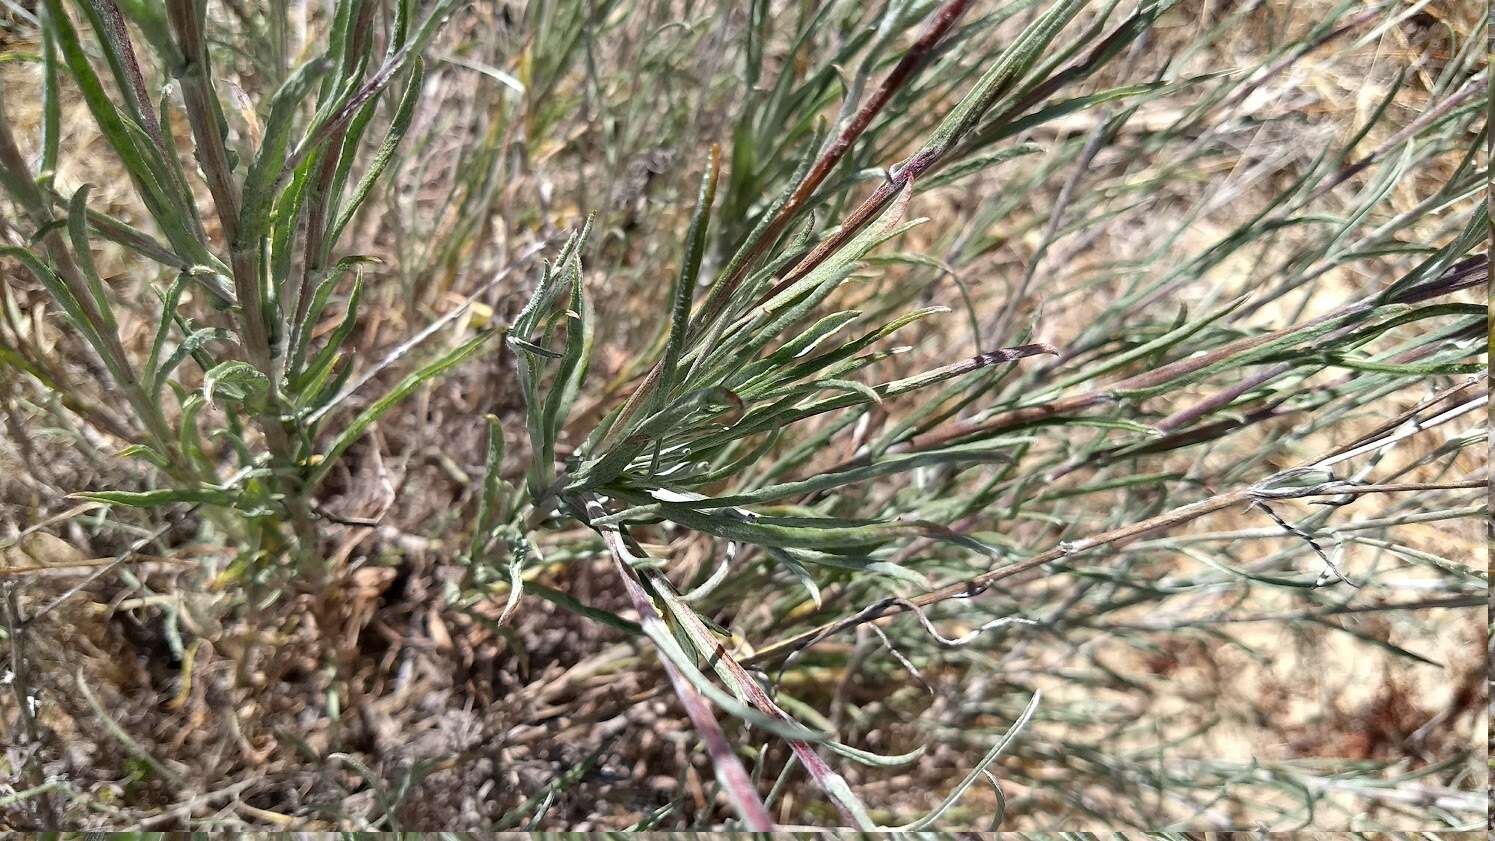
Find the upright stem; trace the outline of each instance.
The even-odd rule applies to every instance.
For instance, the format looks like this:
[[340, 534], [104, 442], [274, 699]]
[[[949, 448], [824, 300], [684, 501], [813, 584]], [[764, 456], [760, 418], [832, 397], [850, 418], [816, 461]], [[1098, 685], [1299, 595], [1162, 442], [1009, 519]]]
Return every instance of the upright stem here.
[[[273, 405], [279, 401], [279, 383], [268, 328], [260, 278], [259, 243], [241, 240], [239, 188], [232, 175], [221, 129], [222, 116], [217, 97], [212, 90], [210, 66], [202, 20], [198, 18], [195, 0], [168, 0], [167, 11], [186, 63], [180, 72], [183, 97], [198, 156], [229, 250], [233, 283], [239, 304], [239, 320], [248, 362], [268, 377], [270, 386], [267, 400]], [[302, 495], [299, 480], [293, 479], [285, 500], [304, 557], [315, 549], [315, 536], [310, 509]], [[291, 437], [279, 418], [270, 412], [261, 412], [256, 420], [274, 458], [284, 467], [294, 468], [294, 452]]]
[[268, 375], [272, 370], [269, 338], [264, 319], [262, 295], [254, 244], [240, 241], [240, 196], [228, 163], [228, 157], [221, 129], [221, 110], [211, 86], [210, 66], [202, 24], [198, 18], [194, 0], [171, 0], [167, 5], [170, 22], [180, 43], [185, 62], [179, 73], [188, 120], [193, 134], [198, 160], [214, 203], [224, 237], [230, 248], [230, 264], [240, 311], [239, 315], [249, 361]]

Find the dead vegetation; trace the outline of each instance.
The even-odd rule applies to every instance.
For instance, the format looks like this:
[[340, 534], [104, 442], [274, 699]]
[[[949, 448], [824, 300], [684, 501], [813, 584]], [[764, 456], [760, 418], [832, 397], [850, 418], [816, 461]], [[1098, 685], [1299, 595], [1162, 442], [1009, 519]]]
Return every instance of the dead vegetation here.
[[[0, 336], [0, 513], [8, 657], [1, 825], [19, 829], [592, 830], [753, 826], [668, 679], [672, 656], [641, 632], [624, 583], [634, 574], [676, 631], [695, 618], [802, 725], [879, 756], [924, 752], [890, 768], [825, 754], [879, 827], [916, 819], [974, 778], [936, 825], [953, 829], [1472, 829], [1484, 823], [1486, 764], [1484, 453], [1484, 350], [1472, 291], [1484, 283], [1485, 21], [1462, 3], [1077, 3], [1075, 20], [912, 187], [904, 219], [929, 218], [846, 266], [847, 278], [782, 335], [802, 335], [830, 313], [858, 312], [821, 352], [922, 306], [952, 311], [910, 323], [873, 349], [900, 347], [795, 405], [844, 396], [847, 406], [723, 441], [718, 409], [683, 415], [620, 475], [557, 503], [525, 485], [535, 467], [575, 477], [610, 443], [587, 436], [650, 398], [651, 370], [664, 365], [696, 198], [715, 143], [722, 148], [690, 326], [711, 327], [712, 286], [803, 171], [945, 10], [962, 13], [760, 255], [783, 277], [880, 190], [897, 203], [901, 168], [1049, 4], [594, 2], [463, 4], [379, 99], [348, 171], [356, 180], [398, 115], [405, 84], [418, 95], [397, 152], [335, 248], [302, 250], [310, 220], [292, 213], [287, 288], [349, 254], [379, 258], [344, 275], [306, 333], [347, 371], [310, 449], [279, 452], [264, 407], [227, 397], [202, 410], [211, 479], [233, 485], [235, 499], [135, 507], [97, 494], [208, 486], [194, 467], [119, 453], [151, 435], [111, 373], [40, 282], [8, 255]], [[0, 11], [5, 120], [37, 178], [59, 194], [52, 231], [67, 239], [68, 199], [90, 183], [86, 209], [160, 232], [67, 71], [49, 100], [37, 8]], [[370, 9], [368, 79], [395, 27], [392, 2], [210, 4], [206, 23], [231, 148], [247, 167], [286, 75], [327, 48], [332, 9]], [[866, 557], [915, 575], [849, 573], [713, 519], [719, 510], [652, 495], [681, 440], [724, 478], [681, 489], [724, 499], [924, 451], [939, 457], [863, 482], [732, 503], [771, 519], [940, 523], [979, 547], [942, 543], [943, 530], [877, 538]], [[788, 740], [711, 698], [756, 796], [783, 827], [848, 826], [848, 806], [795, 766]], [[93, 228], [92, 254], [127, 358], [148, 357], [175, 271]], [[1393, 289], [1427, 295], [1376, 303], [1370, 315], [1193, 378], [1146, 378]], [[163, 109], [210, 252], [226, 241], [179, 84]], [[581, 326], [595, 324], [590, 370], [550, 439], [525, 427]], [[494, 340], [419, 386], [320, 467], [354, 419], [420, 367], [496, 328], [541, 350]], [[1059, 353], [979, 366], [912, 395], [866, 393], [997, 348], [1039, 341]], [[563, 329], [516, 334], [546, 261], [588, 301], [539, 300]], [[1137, 13], [1148, 25], [1095, 71], [1031, 97]], [[214, 367], [185, 359], [159, 414], [172, 431]], [[46, 252], [23, 200], [0, 209], [4, 244]], [[190, 328], [237, 325], [194, 280], [180, 302]], [[161, 84], [150, 31], [123, 2], [151, 86]], [[105, 66], [82, 4], [59, 3]], [[56, 103], [60, 154], [44, 168], [49, 101]], [[1293, 471], [1361, 447], [1311, 484]], [[709, 360], [715, 344], [690, 331], [682, 359]], [[210, 350], [255, 360], [248, 332]], [[485, 414], [497, 417], [506, 447], [495, 457]], [[315, 137], [311, 99], [292, 139]], [[703, 594], [671, 615], [672, 589]], [[235, 478], [248, 465], [275, 465], [263, 480]], [[978, 459], [943, 457], [948, 447], [985, 448]], [[1379, 324], [1365, 344], [1332, 342]], [[624, 552], [663, 561], [621, 568]], [[539, 371], [528, 394], [516, 363]], [[881, 21], [886, 41], [856, 40]]]

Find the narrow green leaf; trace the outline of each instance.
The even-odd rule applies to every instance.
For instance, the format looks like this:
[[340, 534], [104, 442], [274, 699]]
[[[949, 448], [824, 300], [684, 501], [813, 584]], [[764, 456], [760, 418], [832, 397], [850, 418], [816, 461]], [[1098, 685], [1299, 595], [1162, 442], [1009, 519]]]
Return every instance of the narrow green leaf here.
[[[221, 341], [230, 344], [235, 337], [232, 333], [222, 328], [210, 327], [193, 330], [185, 336], [173, 351], [152, 374], [151, 385], [151, 395], [159, 395], [167, 382], [172, 372], [190, 355], [195, 355], [211, 341]], [[167, 322], [162, 325], [162, 334], [166, 331]], [[211, 405], [210, 397], [207, 402]]]
[[180, 503], [206, 504], [226, 507], [234, 505], [234, 496], [219, 489], [195, 488], [180, 488], [178, 489], [163, 489], [139, 492], [111, 491], [75, 493], [69, 496], [73, 498], [137, 508], [147, 508]]
[[438, 376], [475, 353], [496, 331], [490, 330], [481, 333], [449, 351], [434, 361], [407, 376], [389, 392], [378, 399], [354, 419], [334, 440], [323, 457], [314, 465], [307, 483], [308, 488], [314, 487], [327, 476], [331, 468], [346, 450], [367, 431], [368, 427], [426, 382]]
[[498, 418], [492, 414], [485, 416], [487, 436], [484, 477], [478, 502], [478, 508], [472, 537], [469, 546], [468, 556], [474, 563], [481, 560], [482, 550], [487, 543], [494, 527], [506, 519], [502, 498], [503, 482], [500, 476], [504, 458], [505, 444], [502, 426]]
[[[368, 164], [348, 203], [341, 211], [327, 239], [330, 244], [338, 242], [345, 228], [372, 191], [389, 163], [409, 127], [421, 95], [424, 78], [424, 63], [417, 57], [412, 70], [411, 77], [402, 96], [390, 127], [382, 144]], [[351, 152], [344, 153], [351, 159]]]
[[270, 208], [276, 197], [274, 190], [284, 169], [293, 119], [302, 108], [315, 82], [330, 69], [330, 64], [324, 57], [302, 65], [285, 81], [273, 96], [260, 145], [245, 177], [239, 227], [241, 239], [236, 248], [252, 248], [264, 234], [270, 223]]
[[75, 192], [69, 204], [68, 227], [75, 262], [84, 275], [95, 303], [95, 308], [102, 320], [101, 329], [113, 331], [117, 328], [111, 305], [93, 261], [90, 243], [87, 233], [87, 197], [91, 187], [85, 184]]
[[676, 370], [686, 343], [691, 303], [705, 249], [706, 238], [717, 185], [719, 149], [714, 145], [709, 155], [705, 171], [702, 176], [695, 207], [688, 228], [684, 252], [672, 296], [671, 317], [669, 337], [661, 361], [661, 374], [652, 399], [644, 410], [644, 414], [652, 414], [665, 404], [676, 385]]
[[209, 406], [214, 405], [214, 394], [218, 394], [229, 400], [237, 402], [247, 402], [258, 398], [266, 393], [269, 387], [269, 379], [265, 374], [246, 362], [237, 360], [230, 360], [218, 364], [205, 374], [202, 387], [203, 398]]

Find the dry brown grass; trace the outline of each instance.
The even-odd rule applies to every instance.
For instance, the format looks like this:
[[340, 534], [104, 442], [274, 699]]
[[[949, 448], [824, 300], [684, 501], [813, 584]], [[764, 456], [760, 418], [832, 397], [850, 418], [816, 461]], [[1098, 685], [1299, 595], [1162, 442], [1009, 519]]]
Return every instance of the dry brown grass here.
[[[48, 773], [66, 773], [94, 804], [88, 825], [168, 829], [211, 818], [258, 829], [356, 829], [384, 810], [380, 798], [420, 772], [397, 811], [402, 828], [483, 829], [571, 768], [596, 763], [551, 806], [540, 828], [581, 831], [626, 826], [677, 796], [704, 810], [711, 776], [653, 661], [618, 633], [532, 597], [509, 628], [497, 629], [449, 605], [482, 456], [482, 413], [512, 418], [522, 411], [507, 367], [494, 354], [428, 390], [379, 426], [329, 481], [320, 504], [342, 518], [377, 518], [378, 526], [328, 525], [330, 553], [344, 570], [335, 604], [293, 595], [219, 622], [232, 549], [200, 537], [202, 522], [186, 517], [129, 566], [130, 576], [96, 579], [30, 629], [40, 721], [62, 748], [46, 755]], [[1257, 658], [1197, 636], [1161, 636], [1146, 649], [1131, 638], [1093, 636], [1078, 653], [1065, 646], [1019, 646], [996, 664], [1042, 688], [1051, 707], [1094, 706], [1109, 720], [1156, 719], [1158, 738], [1188, 733], [1209, 718], [1222, 721], [1190, 753], [1242, 765], [1330, 757], [1382, 762], [1409, 771], [1478, 747], [1485, 732], [1484, 618], [1467, 611], [1430, 611], [1411, 622], [1366, 618], [1357, 630], [1446, 664], [1442, 673], [1398, 658], [1372, 659], [1346, 634], [1261, 623], [1243, 626], [1237, 639], [1267, 654]], [[426, 170], [362, 223], [357, 240], [387, 262], [369, 278], [375, 300], [353, 343], [373, 360], [437, 315], [476, 299], [462, 326], [513, 316], [523, 276], [476, 295], [492, 272], [598, 203], [612, 204], [596, 262], [614, 272], [597, 283], [623, 290], [598, 301], [607, 323], [595, 364], [617, 394], [626, 393], [638, 351], [656, 331], [675, 239], [692, 170], [676, 156], [727, 131], [706, 107], [681, 137], [621, 161], [598, 160], [586, 125], [517, 154], [476, 235], [446, 264], [409, 265], [399, 219], [439, 204], [464, 138], [453, 135], [429, 150]], [[1346, 137], [1367, 116], [1396, 67], [1416, 77], [1363, 148], [1372, 147], [1424, 109], [1448, 31], [1472, 32], [1479, 12], [1460, 0], [1437, 0], [1360, 50], [1320, 49], [1247, 100], [1238, 117], [1261, 131], [1240, 130], [1236, 159], [1216, 159], [1191, 178], [1048, 254], [1042, 288], [1018, 314], [1039, 313], [1043, 338], [1063, 347], [1106, 307], [1120, 280], [1083, 290], [1076, 279], [1143, 254], [1189, 205], [1217, 199], [1173, 249], [1181, 260], [1224, 235], [1294, 176], [1319, 144]], [[81, 457], [69, 433], [30, 429], [31, 455], [0, 443], [0, 518], [8, 535], [41, 528], [5, 552], [6, 571], [28, 613], [51, 601], [155, 523], [73, 509], [59, 491], [132, 484], [106, 456], [114, 442], [89, 441], [96, 458]], [[1102, 829], [1034, 782], [1073, 793], [1130, 821], [1170, 811], [1166, 794], [1102, 785], [1066, 757], [1014, 759], [1007, 829]], [[998, 309], [1040, 244], [1042, 217], [1070, 173], [1062, 168], [997, 229], [970, 232], [995, 244], [960, 267], [979, 313]], [[868, 801], [905, 813], [929, 808], [984, 750], [974, 742], [950, 742], [900, 773], [852, 769], [846, 775]], [[785, 685], [824, 711], [840, 685], [907, 718], [856, 724], [875, 749], [906, 749], [925, 696], [874, 678], [806, 667]], [[142, 213], [97, 140], [82, 103], [68, 98], [62, 190], [92, 182], [96, 208], [131, 219]], [[1336, 4], [1319, 0], [1263, 8], [1239, 34], [1192, 60], [1197, 70], [1254, 65], [1271, 45], [1290, 41]], [[417, 126], [482, 125], [474, 116], [504, 93], [466, 71], [448, 65]], [[1005, 185], [1003, 170], [918, 198], [912, 214], [932, 217], [931, 230], [957, 229]], [[533, 577], [599, 609], [626, 612], [626, 602], [602, 574], [604, 559], [557, 562]], [[1409, 526], [1401, 542], [1482, 568], [1484, 536], [1476, 519]], [[964, 320], [945, 320], [901, 339], [919, 349], [886, 365], [898, 377], [968, 353]], [[1310, 315], [1386, 282], [1393, 260], [1332, 270], [1303, 305]], [[1226, 1], [1198, 0], [1175, 9], [1151, 46], [1162, 56], [1231, 9]], [[26, 63], [0, 64], [19, 135], [34, 137], [38, 69]], [[1210, 270], [1221, 278], [1263, 277], [1302, 244], [1292, 232]], [[1419, 396], [1406, 395], [1300, 443], [1306, 455], [1360, 435]], [[1142, 691], [1120, 693], [1047, 674], [1102, 667], [1141, 677]], [[50, 324], [43, 297], [26, 288], [19, 302], [44, 347], [78, 353]], [[136, 261], [107, 251], [98, 257], [103, 275], [126, 298], [145, 289]], [[1439, 168], [1426, 166], [1397, 186], [1388, 210], [1408, 210], [1438, 186]], [[967, 664], [951, 660], [924, 671], [943, 703], [971, 687]], [[1259, 512], [1228, 512], [1180, 531], [1180, 535], [1270, 526]], [[489, 34], [489, 9], [465, 12], [436, 53]], [[708, 563], [709, 542], [682, 534], [668, 547], [678, 571]], [[1190, 104], [1185, 98], [1151, 102], [1132, 125], [1163, 124]], [[974, 790], [952, 823], [973, 825], [993, 804], [989, 790]], [[1287, 324], [1300, 300], [1286, 297], [1252, 316], [1258, 325]], [[147, 772], [113, 729], [120, 729], [181, 780]], [[120, 325], [127, 346], [148, 346], [154, 327], [137, 314]], [[1353, 576], [1381, 560], [1374, 548], [1353, 546], [1340, 562]], [[1098, 181], [1125, 183], [1124, 161], [1102, 154], [1093, 165]], [[778, 807], [789, 816], [817, 795], [796, 783]], [[1117, 624], [1157, 621], [1147, 604], [1106, 617]], [[1191, 563], [1174, 555], [1143, 559], [1159, 577]], [[1187, 453], [1155, 461], [1157, 471], [1202, 469]], [[908, 274], [895, 268], [874, 286], [849, 292], [873, 298]], [[1013, 539], [1040, 543], [1046, 523], [1016, 523]], [[1033, 599], [1062, 598], [1069, 582], [1027, 588]], [[1433, 446], [1418, 440], [1386, 461], [1416, 460]], [[1247, 434], [1265, 441], [1296, 421], [1287, 417]], [[718, 105], [728, 89], [705, 86], [684, 93]], [[1200, 617], [1221, 608], [1228, 593], [1190, 604]], [[1294, 609], [1285, 595], [1253, 604], [1262, 613]], [[1080, 136], [1094, 126], [1080, 115], [1054, 130]], [[1100, 494], [1086, 515], [1102, 528], [1110, 515]], [[1209, 393], [1204, 385], [1167, 398], [1180, 407]], [[504, 602], [501, 590], [474, 612], [493, 619]], [[1447, 233], [1436, 216], [1418, 230], [1433, 242]], [[1469, 450], [1456, 467], [1467, 476], [1485, 468]], [[554, 539], [558, 552], [588, 539], [580, 530]], [[915, 235], [901, 247], [920, 253], [941, 243]], [[165, 628], [160, 602], [173, 603], [180, 628]], [[96, 694], [112, 723], [90, 707], [78, 682]], [[1268, 118], [1286, 113], [1303, 115], [1289, 132]], [[1211, 454], [1205, 464], [1227, 469], [1235, 450]], [[512, 445], [508, 462], [518, 474], [527, 453]], [[1262, 554], [1294, 545], [1287, 539], [1258, 544]], [[321, 714], [336, 691], [341, 721]], [[1256, 816], [1242, 811], [1223, 818], [1248, 826]], [[694, 62], [704, 74], [715, 62], [705, 50]], [[625, 61], [629, 45], [596, 60]], [[336, 751], [352, 761], [311, 762]], [[183, 659], [167, 640], [188, 639]], [[12, 39], [1, 50], [35, 49]]]

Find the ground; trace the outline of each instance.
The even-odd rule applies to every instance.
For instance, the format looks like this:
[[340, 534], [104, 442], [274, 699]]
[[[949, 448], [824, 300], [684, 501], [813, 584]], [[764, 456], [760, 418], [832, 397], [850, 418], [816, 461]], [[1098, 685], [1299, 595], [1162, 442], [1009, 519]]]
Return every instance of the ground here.
[[[119, 447], [100, 432], [55, 423], [34, 394], [6, 396], [7, 417], [28, 427], [0, 443], [0, 570], [25, 649], [8, 667], [34, 700], [39, 745], [27, 744], [13, 695], [2, 700], [10, 768], [34, 762], [67, 793], [69, 828], [442, 829], [603, 830], [729, 812], [712, 802], [711, 769], [651, 650], [634, 637], [529, 594], [500, 626], [508, 589], [502, 575], [476, 600], [453, 597], [467, 583], [463, 552], [483, 470], [484, 413], [523, 428], [511, 357], [495, 351], [423, 391], [358, 444], [320, 493], [324, 551], [337, 573], [320, 593], [233, 578], [236, 550], [212, 515], [196, 509], [140, 514], [69, 499], [78, 490], [141, 486], [143, 474], [107, 457]], [[1059, 633], [1015, 627], [963, 649], [921, 649], [915, 680], [867, 629], [830, 639], [781, 676], [780, 689], [866, 749], [892, 753], [933, 745], [913, 765], [892, 769], [837, 766], [881, 820], [906, 820], [937, 805], [1038, 690], [1044, 713], [994, 770], [1002, 796], [982, 780], [945, 818], [951, 828], [982, 828], [1001, 807], [1004, 829], [1199, 828], [1353, 828], [1360, 813], [1379, 827], [1466, 829], [1486, 790], [1487, 616], [1466, 607], [1283, 622], [1307, 604], [1292, 590], [1184, 586], [1169, 598], [1083, 613]], [[385, 260], [367, 273], [373, 305], [352, 338], [360, 359], [376, 360], [435, 317], [466, 305], [452, 336], [514, 317], [538, 271], [533, 254], [595, 210], [603, 221], [588, 275], [605, 318], [592, 380], [610, 384], [581, 402], [563, 456], [639, 375], [639, 352], [656, 334], [699, 162], [687, 159], [709, 142], [728, 142], [735, 78], [707, 39], [680, 61], [673, 86], [656, 94], [631, 89], [627, 68], [650, 59], [648, 26], [595, 46], [600, 77], [566, 76], [550, 101], [514, 112], [512, 129], [491, 116], [512, 92], [467, 64], [538, 75], [520, 9], [480, 4], [461, 12], [434, 48], [432, 82], [409, 136], [420, 150], [389, 194], [356, 225], [357, 250]], [[1226, 234], [1286, 186], [1323, 144], [1350, 135], [1376, 108], [1398, 69], [1412, 76], [1368, 146], [1416, 120], [1452, 47], [1474, 32], [1476, 14], [1452, 0], [1430, 3], [1362, 43], [1365, 26], [1310, 53], [1246, 99], [1224, 134], [1233, 150], [1045, 254], [1044, 291], [1016, 311], [1063, 349], [1119, 294], [1119, 280], [1086, 280], [1145, 253], [1189, 210], [1203, 210], [1170, 252], [1178, 262]], [[1057, 169], [995, 224], [968, 233], [991, 243], [958, 266], [975, 311], [996, 312], [1043, 242], [1042, 211], [1058, 202], [1070, 170]], [[1262, 510], [1232, 510], [1084, 562], [1081, 572], [1116, 563], [1154, 583], [1189, 582], [1207, 562], [1174, 547], [1222, 533], [1274, 528]], [[1331, 9], [1331, 3], [1260, 4], [1191, 64], [1199, 71], [1258, 65]], [[549, 534], [546, 559], [526, 577], [600, 610], [633, 616], [587, 529]], [[82, 102], [68, 94], [61, 185], [95, 184], [95, 207], [138, 219], [129, 183], [112, 173]], [[1302, 298], [1280, 299], [1251, 315], [1254, 325], [1287, 325], [1394, 278], [1390, 259], [1331, 270]], [[1133, 586], [1098, 575], [1028, 575], [990, 597], [990, 611], [1054, 609]], [[1485, 569], [1483, 511], [1465, 517], [1398, 525], [1398, 542], [1481, 574]], [[1291, 233], [1213, 267], [1215, 291], [1188, 290], [1154, 305], [1165, 323], [1181, 303], [1202, 311], [1295, 253]], [[1298, 434], [1291, 415], [1264, 424], [1220, 451], [1157, 454], [1145, 469], [1183, 475], [1225, 475], [1251, 448]], [[942, 233], [1006, 188], [1005, 168], [917, 197], [914, 211]], [[887, 365], [899, 377], [970, 354], [971, 338], [958, 312], [898, 339], [916, 349]], [[1410, 389], [1328, 426], [1308, 428], [1294, 445], [1305, 454], [1352, 441], [1427, 395]], [[1411, 594], [1446, 580], [1392, 552], [1354, 543], [1339, 560], [1351, 577], [1390, 577]], [[1234, 2], [1182, 2], [1148, 45], [1160, 55], [1228, 15]], [[0, 62], [10, 115], [29, 143], [40, 120], [36, 65]], [[1458, 164], [1454, 149], [1398, 181], [1378, 219], [1416, 208]], [[712, 564], [713, 543], [685, 531], [648, 533], [682, 583]], [[713, 618], [765, 644], [779, 608], [741, 592]], [[788, 826], [836, 819], [818, 791], [796, 774], [774, 808]], [[475, 199], [466, 156], [486, 130], [508, 131], [492, 188]], [[1278, 534], [1231, 551], [1242, 569], [1286, 551], [1305, 575], [1319, 563], [1295, 536]], [[1119, 500], [1149, 500], [1124, 489], [1057, 511], [1074, 526], [1109, 527]], [[1147, 176], [1108, 148], [1093, 161], [1095, 193]], [[99, 270], [121, 294], [144, 292], [137, 261], [105, 251]], [[1149, 102], [1127, 127], [1165, 124], [1195, 104], [1189, 91]], [[1102, 118], [1086, 110], [1034, 132], [1038, 142], [1086, 137]], [[1016, 518], [1000, 525], [1015, 542], [1045, 546], [1054, 523]], [[783, 743], [752, 734], [749, 752], [773, 778], [788, 753]], [[127, 347], [148, 347], [155, 329], [147, 311], [130, 311], [120, 326]], [[1448, 434], [1389, 453], [1384, 469], [1433, 457]], [[918, 230], [899, 243], [900, 254], [954, 250], [948, 237]], [[1481, 476], [1483, 445], [1449, 459], [1446, 476]], [[21, 321], [48, 317], [42, 293], [16, 284]], [[0, 809], [0, 826], [44, 825], [30, 801]], [[991, 613], [938, 615], [946, 635], [963, 634]], [[528, 449], [511, 434], [504, 475], [520, 482]], [[922, 635], [907, 617], [885, 627], [894, 646]], [[928, 282], [919, 299], [954, 304], [953, 286]], [[1358, 516], [1405, 514], [1399, 504], [1365, 501]], [[1203, 388], [1165, 397], [1159, 415], [1210, 392]], [[0, 50], [35, 51], [18, 23]], [[1353, 190], [1331, 196], [1322, 213], [1347, 212]], [[1448, 234], [1435, 213], [1419, 229], [1431, 242]], [[1132, 67], [1140, 79], [1159, 59], [1145, 51]], [[1077, 474], [1052, 483], [1061, 491], [1088, 481]]]

